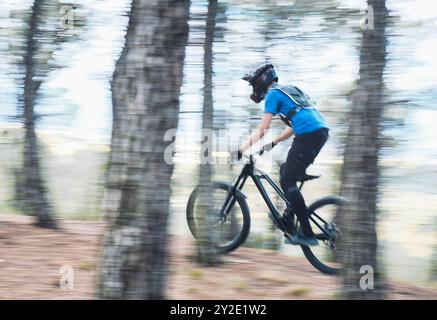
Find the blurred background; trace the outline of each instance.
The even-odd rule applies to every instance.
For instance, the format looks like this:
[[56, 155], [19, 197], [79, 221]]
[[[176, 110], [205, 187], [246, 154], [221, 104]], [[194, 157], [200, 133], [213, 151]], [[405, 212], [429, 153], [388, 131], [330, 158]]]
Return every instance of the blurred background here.
[[[307, 204], [327, 194], [339, 194], [342, 157], [348, 126], [348, 114], [359, 71], [361, 26], [367, 3], [362, 0], [282, 1], [222, 0], [215, 6], [212, 52], [212, 87], [213, 109], [211, 123], [214, 129], [245, 135], [258, 124], [264, 104], [254, 104], [248, 99], [252, 89], [240, 77], [264, 63], [270, 62], [276, 67], [280, 82], [298, 85], [315, 100], [330, 126], [330, 139], [308, 172], [322, 175], [322, 179], [307, 184], [303, 191]], [[70, 222], [64, 226], [72, 235], [61, 239], [67, 242], [75, 237], [83, 247], [97, 249], [102, 228], [105, 176], [110, 149], [112, 125], [111, 77], [124, 44], [130, 6], [130, 0], [77, 1], [72, 2], [43, 1], [41, 13], [46, 17], [34, 51], [34, 77], [39, 80], [34, 108], [40, 167], [52, 216]], [[387, 47], [384, 75], [384, 111], [381, 123], [382, 147], [379, 160], [381, 167], [378, 198], [378, 251], [384, 274], [396, 282], [421, 288], [425, 297], [436, 298], [437, 235], [437, 132], [435, 125], [437, 118], [437, 71], [435, 33], [437, 25], [437, 4], [430, 0], [387, 0], [388, 16], [386, 29]], [[18, 248], [36, 244], [29, 237], [51, 232], [22, 228], [33, 220], [20, 202], [20, 191], [27, 186], [20, 178], [24, 132], [20, 103], [26, 75], [27, 32], [31, 20], [33, 1], [2, 0], [0, 10], [0, 195], [0, 251], [9, 252], [7, 248], [14, 248], [14, 261], [20, 260]], [[204, 48], [208, 1], [193, 0], [190, 4], [188, 41], [186, 46], [172, 177], [168, 233], [191, 242], [185, 215], [186, 200], [198, 181], [204, 90]], [[245, 190], [252, 215], [251, 233], [245, 246], [260, 249], [260, 255], [268, 255], [265, 249], [281, 253], [288, 257], [302, 259], [301, 249], [282, 245], [281, 235], [274, 232], [267, 217], [268, 210], [251, 183]], [[12, 281], [10, 274], [34, 268], [30, 262], [9, 267], [10, 256], [0, 257], [0, 298], [53, 297], [56, 288], [47, 289], [42, 282], [39, 287]], [[210, 297], [193, 283], [188, 290], [178, 288], [178, 283], [202, 281], [211, 271], [203, 271], [192, 262], [184, 275], [178, 278], [179, 271], [170, 271], [170, 297]], [[78, 281], [82, 281], [82, 273], [90, 272], [74, 294], [65, 295], [72, 298], [92, 298], [95, 264], [92, 255], [78, 264]], [[328, 293], [317, 297], [311, 284], [303, 284], [272, 296], [282, 298], [311, 297], [333, 298], [334, 282], [324, 278], [319, 281], [326, 284]], [[263, 291], [252, 288], [250, 277], [238, 280], [225, 294], [229, 297], [253, 297]], [[231, 181], [242, 167], [219, 162], [213, 168], [213, 179]], [[284, 142], [272, 152], [275, 164], [266, 170], [278, 182], [278, 166], [285, 159], [290, 142]], [[78, 252], [69, 263], [53, 255], [50, 287], [56, 287], [59, 265], [78, 262], [84, 256]], [[236, 256], [236, 260], [252, 269], [259, 268], [244, 257]], [[213, 157], [223, 159], [223, 152], [214, 152]], [[312, 267], [299, 262], [296, 269]], [[67, 20], [72, 11], [74, 15], [73, 23]], [[282, 126], [271, 129], [279, 134]], [[21, 254], [33, 255], [30, 249]], [[215, 143], [227, 143], [218, 138]]]

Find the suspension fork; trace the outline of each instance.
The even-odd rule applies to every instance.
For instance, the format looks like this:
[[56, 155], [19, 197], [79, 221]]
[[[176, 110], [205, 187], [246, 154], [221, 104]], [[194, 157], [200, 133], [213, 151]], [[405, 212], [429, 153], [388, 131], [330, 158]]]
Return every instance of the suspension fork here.
[[231, 186], [222, 209], [220, 211], [220, 216], [223, 220], [223, 222], [226, 222], [226, 219], [231, 209], [235, 204], [236, 200], [236, 196], [233, 195], [235, 195], [237, 190], [241, 190], [243, 187], [247, 179], [248, 175], [248, 168], [249, 167], [245, 166], [233, 185]]

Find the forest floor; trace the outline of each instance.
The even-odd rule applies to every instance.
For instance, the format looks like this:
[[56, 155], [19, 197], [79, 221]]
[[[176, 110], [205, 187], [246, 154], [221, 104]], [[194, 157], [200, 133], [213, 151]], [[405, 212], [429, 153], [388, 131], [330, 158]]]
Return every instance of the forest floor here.
[[[60, 220], [61, 229], [57, 231], [42, 229], [34, 226], [31, 218], [13, 214], [0, 214], [0, 299], [95, 299], [96, 270], [101, 237], [105, 225], [101, 222]], [[172, 236], [170, 246], [170, 262], [167, 295], [168, 299], [336, 299], [338, 286], [334, 277], [326, 276], [318, 272], [303, 258], [290, 257], [273, 251], [243, 247], [224, 257], [224, 264], [218, 267], [202, 267], [193, 261], [195, 250], [194, 243], [189, 237]], [[390, 299], [437, 299], [437, 288], [422, 287], [390, 281]], [[60, 284], [63, 274], [60, 269], [64, 266], [73, 267], [74, 287], [70, 289], [61, 289]]]

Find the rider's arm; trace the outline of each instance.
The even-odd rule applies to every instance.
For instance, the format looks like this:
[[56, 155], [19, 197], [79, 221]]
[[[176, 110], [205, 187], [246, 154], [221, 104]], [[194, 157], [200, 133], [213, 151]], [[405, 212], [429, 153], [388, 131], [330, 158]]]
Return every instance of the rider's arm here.
[[240, 148], [241, 152], [244, 152], [263, 137], [269, 128], [272, 120], [273, 114], [271, 113], [264, 113], [263, 118], [262, 116], [261, 122], [258, 126], [254, 131], [251, 136]]
[[272, 141], [275, 145], [282, 141], [283, 141], [291, 137], [293, 134], [294, 133], [291, 127], [286, 127], [280, 134], [272, 139]]

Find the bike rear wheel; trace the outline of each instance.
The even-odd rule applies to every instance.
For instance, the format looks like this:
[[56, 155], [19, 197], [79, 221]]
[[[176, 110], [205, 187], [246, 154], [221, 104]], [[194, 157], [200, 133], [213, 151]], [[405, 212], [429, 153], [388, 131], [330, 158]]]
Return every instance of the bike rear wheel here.
[[[186, 211], [188, 226], [193, 236], [197, 239], [199, 238], [199, 230], [201, 223], [201, 219], [205, 218], [204, 212], [205, 208], [202, 204], [208, 202], [207, 206], [211, 211], [207, 213], [211, 219], [210, 220], [214, 225], [208, 228], [208, 232], [213, 232], [212, 238], [219, 252], [223, 253], [227, 253], [234, 250], [244, 243], [248, 236], [250, 229], [250, 215], [247, 203], [242, 193], [238, 190], [231, 194], [232, 187], [230, 184], [222, 182], [214, 182], [207, 188], [208, 192], [202, 192], [204, 188], [199, 186], [194, 189], [189, 198]], [[226, 217], [221, 212], [226, 200], [230, 200]], [[207, 197], [205, 200], [200, 197]]]
[[[315, 268], [323, 273], [331, 275], [338, 274], [341, 269], [341, 265], [338, 263], [336, 250], [341, 239], [341, 228], [334, 223], [336, 213], [339, 207], [345, 204], [345, 200], [342, 198], [333, 196], [329, 196], [316, 201], [307, 208], [310, 213], [310, 222], [313, 230], [319, 240], [319, 245], [314, 247], [302, 246], [301, 247], [306, 258]], [[329, 238], [326, 234], [327, 232], [331, 237]], [[326, 232], [324, 233], [322, 229]]]

